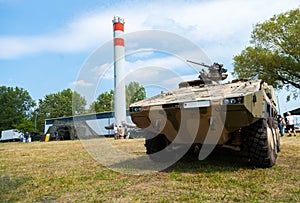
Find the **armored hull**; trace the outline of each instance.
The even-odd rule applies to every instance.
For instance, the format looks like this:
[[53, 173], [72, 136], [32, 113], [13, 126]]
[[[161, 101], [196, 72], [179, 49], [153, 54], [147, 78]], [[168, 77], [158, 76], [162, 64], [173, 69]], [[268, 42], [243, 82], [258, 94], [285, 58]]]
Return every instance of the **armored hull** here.
[[[203, 81], [195, 80], [179, 83], [179, 90], [159, 94], [159, 95], [135, 103], [130, 106], [130, 112], [132, 120], [137, 127], [145, 129], [152, 135], [146, 138], [146, 143], [147, 153], [150, 155], [162, 150], [171, 143], [199, 145], [208, 144], [213, 144], [238, 150], [245, 148], [256, 152], [248, 154], [254, 165], [264, 167], [269, 167], [275, 164], [276, 159], [279, 148], [278, 128], [276, 120], [277, 114], [274, 91], [272, 87], [268, 85], [261, 80], [237, 80], [224, 84], [205, 84]], [[255, 146], [255, 142], [261, 143], [261, 146]]]

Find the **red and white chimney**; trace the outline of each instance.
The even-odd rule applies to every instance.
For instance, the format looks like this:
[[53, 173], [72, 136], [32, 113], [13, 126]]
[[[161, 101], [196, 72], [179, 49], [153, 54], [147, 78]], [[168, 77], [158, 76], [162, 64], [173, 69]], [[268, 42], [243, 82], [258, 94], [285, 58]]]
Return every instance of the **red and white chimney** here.
[[115, 123], [119, 126], [126, 122], [126, 103], [125, 84], [124, 75], [125, 57], [124, 52], [125, 54], [124, 47], [124, 25], [125, 23], [123, 18], [116, 16], [114, 16], [113, 21], [113, 26], [114, 48], [114, 107], [115, 119]]

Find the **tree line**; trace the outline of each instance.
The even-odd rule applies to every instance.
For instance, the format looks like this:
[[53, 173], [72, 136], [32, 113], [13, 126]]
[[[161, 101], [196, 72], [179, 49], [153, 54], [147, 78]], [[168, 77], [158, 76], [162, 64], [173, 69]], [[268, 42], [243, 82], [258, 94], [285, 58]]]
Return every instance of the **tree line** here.
[[[27, 90], [19, 87], [12, 87], [0, 86], [0, 131], [16, 128], [25, 131], [34, 132], [43, 132], [45, 119], [70, 116], [91, 113], [109, 111], [113, 111], [113, 99], [114, 91], [112, 90], [100, 94], [94, 102], [86, 109], [87, 102], [86, 99], [77, 92], [70, 89], [69, 88], [56, 93], [45, 95], [43, 99], [39, 99], [37, 102], [32, 99]], [[136, 82], [131, 82], [126, 88], [126, 92], [127, 108], [132, 103], [144, 99], [146, 96], [145, 88]]]

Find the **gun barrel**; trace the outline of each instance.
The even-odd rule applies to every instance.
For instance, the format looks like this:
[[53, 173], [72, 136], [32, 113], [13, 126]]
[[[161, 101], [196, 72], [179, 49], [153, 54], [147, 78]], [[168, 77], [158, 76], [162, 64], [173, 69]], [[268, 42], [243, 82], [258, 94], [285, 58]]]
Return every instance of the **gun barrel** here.
[[197, 65], [202, 65], [200, 66], [208, 67], [209, 69], [210, 66], [203, 63], [200, 63], [189, 60], [186, 60], [186, 62], [193, 63]]

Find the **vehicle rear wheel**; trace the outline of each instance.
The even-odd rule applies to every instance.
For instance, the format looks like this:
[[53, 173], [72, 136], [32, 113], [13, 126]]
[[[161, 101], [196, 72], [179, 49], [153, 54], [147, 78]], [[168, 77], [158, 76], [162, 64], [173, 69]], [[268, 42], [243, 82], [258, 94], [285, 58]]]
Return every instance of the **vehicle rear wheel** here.
[[279, 147], [279, 143], [277, 139], [276, 131], [268, 126], [268, 125], [265, 119], [261, 119], [248, 127], [244, 129], [242, 133], [244, 137], [244, 143], [245, 145], [248, 149], [248, 155], [250, 159], [250, 163], [255, 166], [264, 168], [271, 167], [276, 163], [277, 156]]

